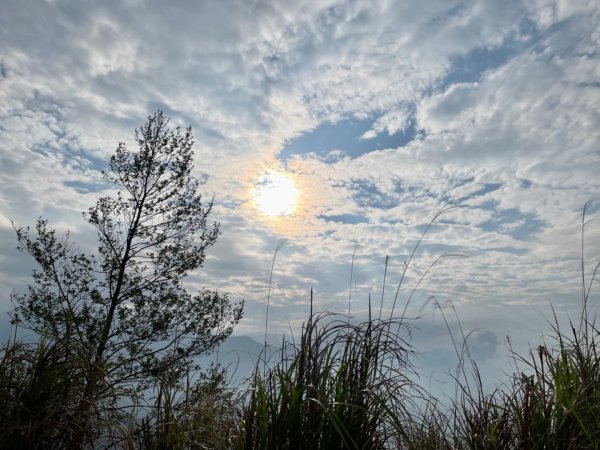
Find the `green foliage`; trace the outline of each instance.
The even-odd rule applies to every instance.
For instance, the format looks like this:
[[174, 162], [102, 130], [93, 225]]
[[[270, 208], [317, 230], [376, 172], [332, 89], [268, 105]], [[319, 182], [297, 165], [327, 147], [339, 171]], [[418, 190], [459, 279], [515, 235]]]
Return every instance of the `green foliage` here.
[[328, 314], [311, 315], [303, 329], [299, 345], [287, 342], [283, 349], [280, 362], [265, 374], [255, 373], [251, 390], [244, 409], [245, 449], [284, 449], [307, 448], [323, 449], [386, 448], [404, 434], [403, 423], [413, 396], [419, 393], [407, 375], [412, 370], [408, 358], [411, 352], [410, 347], [399, 335], [407, 329], [399, 320], [370, 320], [355, 325], [348, 322], [346, 317], [339, 317]]
[[[411, 367], [407, 360], [411, 348], [391, 331], [404, 322], [402, 317], [385, 321], [371, 319], [358, 325], [327, 315], [311, 315], [303, 330], [299, 345], [285, 344], [279, 364], [265, 373], [255, 372], [251, 390], [244, 405], [244, 437], [241, 449], [283, 449], [306, 448], [348, 449], [367, 448], [492, 450], [497, 449], [600, 449], [600, 374], [599, 333], [594, 314], [590, 313], [589, 296], [600, 263], [595, 265], [588, 281], [582, 259], [582, 308], [579, 324], [570, 323], [568, 333], [562, 330], [555, 315], [547, 341], [553, 345], [542, 345], [524, 357], [514, 353], [512, 357], [520, 368], [506, 384], [489, 393], [485, 391], [480, 372], [469, 351], [468, 339], [459, 323], [460, 339], [455, 337], [442, 310], [442, 314], [459, 360], [455, 375], [456, 395], [449, 407], [422, 391], [407, 374]], [[586, 204], [582, 222], [582, 240], [585, 221]]]
[[13, 322], [47, 337], [55, 345], [65, 349], [77, 349], [82, 377], [81, 396], [70, 421], [62, 421], [59, 425], [74, 436], [69, 446], [76, 448], [96, 438], [100, 431], [92, 428], [99, 414], [105, 420], [115, 408], [100, 407], [105, 398], [118, 399], [131, 398], [154, 384], [166, 369], [184, 371], [195, 368], [195, 357], [208, 351], [228, 336], [241, 317], [243, 305], [231, 303], [227, 296], [214, 291], [203, 290], [193, 295], [183, 289], [182, 280], [190, 272], [202, 266], [208, 248], [213, 245], [219, 235], [219, 225], [208, 221], [212, 208], [212, 201], [204, 205], [198, 190], [199, 183], [192, 178], [193, 139], [191, 130], [170, 129], [162, 112], [158, 111], [134, 134], [139, 150], [131, 152], [121, 143], [110, 160], [110, 170], [104, 173], [105, 179], [119, 190], [115, 196], [102, 197], [84, 216], [97, 232], [99, 244], [97, 253], [89, 255], [76, 249], [69, 241], [69, 235], [59, 238], [45, 219], [39, 219], [33, 231], [29, 227], [16, 229], [20, 249], [32, 256], [38, 266], [27, 295], [13, 295], [15, 307]]
[[[75, 348], [68, 349], [43, 337], [35, 345], [18, 342], [10, 342], [0, 350], [2, 356], [0, 362], [0, 447], [4, 449], [57, 449], [66, 448], [71, 436], [65, 429], [74, 423], [73, 415], [84, 391], [85, 364], [82, 364], [81, 356]], [[67, 427], [56, 427], [64, 423]]]
[[[459, 325], [463, 345], [459, 348], [448, 326], [459, 360], [456, 376], [457, 395], [449, 409], [440, 406], [435, 399], [430, 400], [420, 414], [414, 416], [406, 447], [417, 449], [500, 449], [515, 448], [532, 450], [545, 449], [600, 449], [600, 373], [599, 333], [595, 314], [590, 314], [590, 294], [600, 263], [596, 263], [587, 280], [583, 255], [586, 212], [591, 204], [587, 203], [582, 214], [582, 258], [581, 262], [582, 296], [579, 324], [569, 322], [568, 331], [562, 330], [553, 308], [554, 320], [547, 341], [524, 357], [513, 352], [512, 356], [519, 370], [513, 374], [509, 383], [490, 393], [485, 392], [478, 368], [468, 352], [467, 338]], [[465, 369], [468, 362], [471, 370]]]
[[535, 450], [540, 449], [595, 449], [600, 447], [600, 359], [598, 352], [597, 329], [594, 322], [586, 322], [584, 327], [577, 330], [572, 325], [569, 333], [564, 333], [559, 327], [556, 318], [550, 338], [556, 342], [552, 347], [542, 345], [525, 357], [513, 354], [514, 360], [522, 366], [522, 371], [513, 375], [510, 383], [488, 394], [484, 392], [483, 385], [476, 365], [472, 362], [471, 373], [474, 383], [468, 383], [465, 378], [456, 377], [459, 392], [450, 409], [444, 409], [432, 400], [418, 418], [413, 418], [419, 425], [412, 430], [409, 448], [435, 449], [442, 448], [465, 449], [501, 449], [514, 448]]
[[155, 402], [149, 410], [149, 414], [135, 424], [129, 432], [132, 447], [146, 450], [205, 449], [221, 449], [230, 448], [239, 438], [239, 414], [231, 388], [227, 386], [226, 370], [218, 366], [213, 366], [207, 371], [199, 373], [195, 380], [190, 379], [190, 373], [184, 374], [171, 371], [165, 373], [157, 380]]

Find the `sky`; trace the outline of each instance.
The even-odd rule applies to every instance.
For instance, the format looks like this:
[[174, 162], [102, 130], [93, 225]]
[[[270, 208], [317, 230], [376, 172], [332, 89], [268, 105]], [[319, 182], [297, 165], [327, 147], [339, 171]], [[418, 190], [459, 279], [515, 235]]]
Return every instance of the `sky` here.
[[[358, 320], [367, 316], [368, 301], [388, 315], [405, 268], [397, 309], [405, 310], [416, 328], [412, 338], [423, 373], [442, 373], [452, 362], [453, 351], [442, 313], [456, 334], [459, 319], [479, 364], [492, 375], [507, 366], [507, 337], [522, 351], [539, 344], [554, 308], [560, 320], [578, 317], [581, 300], [581, 225], [583, 204], [594, 199], [587, 218], [595, 218], [600, 202], [600, 2], [579, 0], [483, 1], [274, 1], [91, 1], [57, 0], [19, 2], [0, 1], [0, 313], [11, 311], [10, 293], [25, 291], [33, 263], [17, 251], [13, 226], [33, 225], [38, 217], [46, 217], [59, 232], [68, 231], [82, 249], [94, 250], [94, 232], [80, 214], [107, 192], [100, 173], [120, 141], [132, 146], [133, 130], [160, 107], [175, 125], [191, 125], [195, 136], [195, 172], [207, 199], [215, 195], [213, 218], [221, 223], [222, 236], [210, 250], [204, 267], [185, 281], [189, 289], [208, 287], [245, 301], [245, 316], [234, 333], [260, 339], [265, 331], [265, 313], [271, 266], [275, 250], [267, 332], [272, 339], [297, 333], [308, 314], [311, 287], [316, 310], [348, 313]], [[297, 201], [280, 216], [268, 216], [256, 196], [272, 172], [293, 181]], [[585, 227], [584, 261], [588, 281], [600, 253], [600, 221], [592, 220]], [[411, 260], [410, 255], [431, 219], [447, 204], [461, 205], [442, 214], [432, 225]], [[0, 323], [8, 333], [6, 317]]]

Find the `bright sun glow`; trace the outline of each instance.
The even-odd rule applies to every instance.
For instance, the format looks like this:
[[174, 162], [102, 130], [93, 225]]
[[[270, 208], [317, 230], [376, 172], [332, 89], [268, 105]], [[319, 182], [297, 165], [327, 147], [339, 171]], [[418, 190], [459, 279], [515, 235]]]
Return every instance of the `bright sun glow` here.
[[298, 197], [298, 190], [293, 180], [290, 176], [280, 172], [267, 172], [260, 177], [254, 189], [254, 199], [259, 210], [264, 214], [270, 217], [291, 215], [295, 209]]

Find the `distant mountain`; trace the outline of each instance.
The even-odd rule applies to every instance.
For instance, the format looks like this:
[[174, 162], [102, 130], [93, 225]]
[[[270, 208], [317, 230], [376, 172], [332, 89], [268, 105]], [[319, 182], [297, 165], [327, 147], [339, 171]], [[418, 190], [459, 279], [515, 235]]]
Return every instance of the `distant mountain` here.
[[210, 355], [202, 356], [201, 361], [202, 365], [206, 367], [213, 363], [217, 362], [227, 368], [231, 381], [231, 386], [243, 385], [249, 379], [262, 355], [264, 346], [255, 340], [248, 336], [231, 336], [222, 343]]
[[218, 350], [219, 354], [224, 355], [228, 354], [232, 352], [241, 354], [259, 356], [263, 349], [263, 344], [260, 343], [248, 336], [231, 336], [220, 345]]

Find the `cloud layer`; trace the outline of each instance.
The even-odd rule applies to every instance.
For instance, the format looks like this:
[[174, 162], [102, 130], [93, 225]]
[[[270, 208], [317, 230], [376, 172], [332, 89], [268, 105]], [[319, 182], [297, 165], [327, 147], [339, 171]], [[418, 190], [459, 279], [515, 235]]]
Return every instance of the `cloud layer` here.
[[[385, 256], [389, 254], [383, 310], [389, 312], [406, 263], [410, 262], [397, 303], [402, 307], [418, 285], [406, 313], [431, 315], [431, 295], [441, 304], [450, 299], [467, 328], [475, 330], [476, 350], [486, 360], [502, 357], [497, 341], [509, 334], [536, 340], [552, 300], [560, 315], [576, 315], [580, 296], [581, 209], [600, 194], [600, 8], [596, 1], [467, 1], [461, 2], [271, 1], [174, 2], [140, 1], [87, 3], [58, 1], [4, 2], [0, 23], [0, 237], [0, 280], [7, 293], [26, 284], [30, 261], [15, 252], [11, 222], [24, 226], [44, 215], [61, 230], [71, 229], [84, 247], [93, 248], [93, 235], [79, 215], [106, 189], [99, 172], [120, 140], [131, 144], [132, 132], [155, 108], [163, 108], [175, 124], [192, 125], [196, 139], [197, 172], [208, 195], [216, 195], [215, 218], [222, 222], [223, 235], [211, 253], [204, 272], [193, 276], [189, 283], [217, 287], [247, 300], [246, 316], [238, 332], [256, 335], [263, 332], [268, 273], [274, 250], [282, 238], [288, 241], [277, 256], [273, 278], [270, 333], [290, 332], [307, 316], [309, 288], [313, 287], [318, 308], [346, 312], [350, 294], [353, 313], [365, 314], [368, 296], [381, 301]], [[265, 221], [252, 206], [250, 192], [261, 173], [274, 167], [291, 172], [302, 192], [295, 216]], [[587, 227], [584, 255], [591, 268], [600, 248], [600, 227], [593, 221]], [[432, 217], [449, 201], [462, 205], [441, 216], [431, 228], [411, 261], [409, 256]], [[420, 337], [429, 349], [439, 333]], [[0, 300], [3, 310], [9, 310], [8, 293]], [[352, 253], [356, 252], [350, 286]]]

